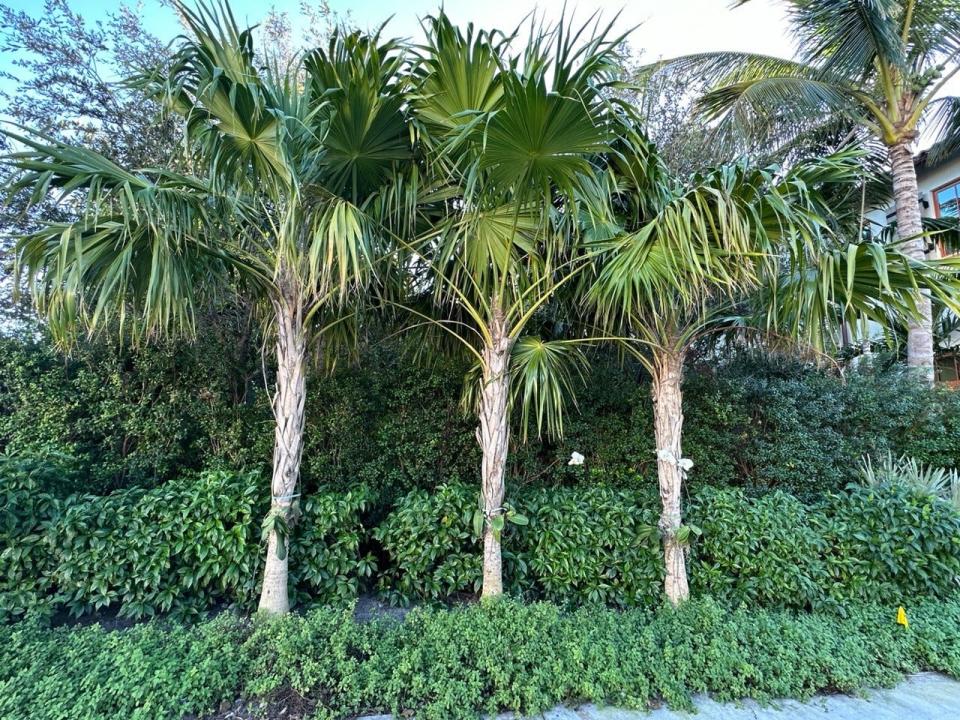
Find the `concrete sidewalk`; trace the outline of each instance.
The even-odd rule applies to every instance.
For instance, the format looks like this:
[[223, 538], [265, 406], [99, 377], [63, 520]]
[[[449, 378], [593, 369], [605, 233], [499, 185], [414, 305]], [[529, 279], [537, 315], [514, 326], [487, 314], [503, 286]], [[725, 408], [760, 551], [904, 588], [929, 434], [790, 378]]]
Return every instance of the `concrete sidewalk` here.
[[[620, 710], [613, 708], [600, 708], [590, 705], [574, 709], [558, 707], [542, 715], [526, 720], [960, 720], [960, 682], [935, 673], [923, 673], [910, 677], [893, 689], [869, 691], [866, 698], [856, 698], [844, 695], [819, 696], [805, 703], [792, 700], [784, 700], [768, 706], [761, 706], [749, 699], [739, 704], [721, 704], [704, 697], [695, 698], [696, 714], [672, 711], [664, 708], [649, 712]], [[388, 715], [363, 717], [359, 720], [392, 720]], [[497, 720], [507, 720], [515, 716], [503, 713]]]
[[559, 709], [545, 715], [552, 720], [669, 720], [926, 720], [960, 720], [960, 682], [935, 673], [925, 673], [912, 676], [895, 688], [870, 691], [865, 699], [842, 695], [818, 696], [805, 704], [791, 699], [763, 707], [748, 699], [739, 705], [718, 703], [699, 696], [695, 701], [697, 711], [696, 715], [662, 709], [648, 713], [634, 712], [588, 706], [575, 710]]

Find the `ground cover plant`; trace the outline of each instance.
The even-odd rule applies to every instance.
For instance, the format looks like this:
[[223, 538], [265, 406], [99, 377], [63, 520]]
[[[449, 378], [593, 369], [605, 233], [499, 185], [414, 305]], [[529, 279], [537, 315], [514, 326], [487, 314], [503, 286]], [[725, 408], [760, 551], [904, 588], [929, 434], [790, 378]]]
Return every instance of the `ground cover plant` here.
[[533, 714], [559, 703], [588, 701], [644, 709], [659, 703], [689, 709], [693, 693], [708, 692], [719, 700], [805, 698], [823, 690], [847, 692], [895, 683], [905, 672], [936, 670], [960, 677], [960, 604], [928, 601], [907, 605], [908, 628], [897, 623], [897, 607], [890, 604], [859, 604], [844, 615], [727, 607], [707, 598], [690, 601], [677, 609], [614, 611], [592, 606], [569, 612], [547, 603], [524, 604], [507, 600], [452, 609], [417, 609], [400, 622], [356, 623], [350, 610], [319, 609], [274, 620], [223, 615], [188, 626], [156, 620], [125, 630], [106, 630], [96, 625], [48, 629], [33, 621], [0, 627], [0, 719], [29, 718], [91, 720], [201, 717], [239, 699], [267, 713], [287, 708], [286, 717], [346, 718], [363, 711], [413, 712], [428, 720], [473, 719], [482, 713], [509, 709]]

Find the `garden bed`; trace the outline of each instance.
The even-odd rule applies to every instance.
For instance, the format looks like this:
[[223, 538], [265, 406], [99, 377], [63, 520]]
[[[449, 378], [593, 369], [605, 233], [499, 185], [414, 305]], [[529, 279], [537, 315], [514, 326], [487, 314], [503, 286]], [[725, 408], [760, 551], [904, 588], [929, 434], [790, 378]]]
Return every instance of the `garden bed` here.
[[155, 620], [123, 630], [107, 630], [95, 625], [49, 629], [31, 621], [0, 627], [0, 719], [22, 719], [25, 707], [38, 720], [68, 717], [75, 720], [244, 717], [243, 712], [265, 711], [284, 717], [349, 718], [367, 712], [414, 713], [423, 720], [466, 719], [501, 711], [540, 712], [559, 704], [589, 702], [643, 710], [661, 703], [689, 710], [694, 694], [707, 693], [718, 700], [806, 698], [823, 691], [849, 692], [896, 683], [905, 674], [929, 669], [960, 677], [960, 602], [928, 602], [907, 606], [908, 627], [898, 623], [895, 605], [847, 606], [842, 614], [725, 608], [705, 598], [671, 609], [618, 611], [594, 607], [568, 612], [552, 604], [505, 601], [445, 609], [418, 608], [404, 618], [357, 622], [351, 609], [322, 608], [273, 620], [243, 618], [226, 613], [194, 625]]

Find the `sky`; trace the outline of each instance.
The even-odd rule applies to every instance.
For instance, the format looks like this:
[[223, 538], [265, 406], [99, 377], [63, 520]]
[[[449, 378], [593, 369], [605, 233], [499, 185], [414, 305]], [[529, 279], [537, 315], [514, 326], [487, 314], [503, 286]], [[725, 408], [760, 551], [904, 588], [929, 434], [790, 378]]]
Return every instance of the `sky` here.
[[[543, 13], [548, 19], [557, 19], [566, 7], [577, 18], [585, 18], [598, 11], [604, 19], [617, 18], [615, 28], [621, 32], [629, 32], [628, 41], [635, 54], [645, 62], [695, 52], [714, 50], [748, 51], [789, 57], [796, 49], [789, 34], [783, 4], [767, 0], [754, 0], [734, 9], [731, 0], [534, 0], [443, 0], [443, 5], [454, 20], [460, 23], [472, 22], [483, 27], [512, 28], [531, 12]], [[392, 35], [417, 39], [421, 34], [418, 19], [437, 10], [442, 0], [330, 0], [331, 8], [342, 15], [349, 12], [353, 24], [366, 28], [376, 26], [389, 19], [387, 30]], [[141, 0], [148, 28], [163, 39], [172, 39], [181, 31], [174, 13], [159, 0]], [[300, 0], [232, 0], [231, 4], [238, 19], [253, 24], [260, 20], [271, 6], [296, 16]], [[71, 5], [90, 19], [101, 18], [118, 3], [93, 0], [70, 0]], [[36, 14], [39, 0], [0, 0], [10, 6]], [[948, 94], [960, 95], [959, 75], [945, 90]], [[0, 71], [10, 65], [0, 56]]]
[[[783, 13], [779, 6], [766, 0], [756, 0], [731, 11], [729, 0], [570, 0], [565, 6], [582, 19], [597, 11], [610, 20], [619, 12], [618, 29], [624, 32], [636, 26], [630, 36], [630, 44], [648, 60], [709, 49], [746, 50], [781, 54], [793, 48], [786, 34]], [[419, 35], [419, 18], [438, 10], [441, 0], [331, 0], [330, 6], [341, 15], [349, 12], [355, 24], [364, 27], [376, 26], [392, 17], [387, 29], [396, 36], [413, 37]], [[556, 0], [445, 0], [442, 5], [457, 22], [472, 22], [480, 26], [505, 28], [515, 25], [532, 11], [544, 13], [550, 18], [558, 18], [566, 3]], [[231, 4], [238, 19], [256, 23], [271, 6], [296, 13], [300, 0], [232, 0]], [[149, 28], [162, 37], [173, 38], [179, 30], [175, 15], [158, 0], [142, 0]], [[90, 19], [102, 17], [118, 4], [94, 0], [71, 0], [71, 6]], [[35, 14], [40, 3], [35, 0], [3, 0], [4, 4]]]

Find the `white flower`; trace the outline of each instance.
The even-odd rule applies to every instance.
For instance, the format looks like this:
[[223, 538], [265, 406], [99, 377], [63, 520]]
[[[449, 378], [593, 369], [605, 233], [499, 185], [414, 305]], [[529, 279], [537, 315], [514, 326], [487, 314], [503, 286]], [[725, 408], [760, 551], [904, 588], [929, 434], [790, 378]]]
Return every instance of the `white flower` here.
[[574, 466], [583, 465], [586, 456], [574, 451], [571, 455], [567, 465]]

